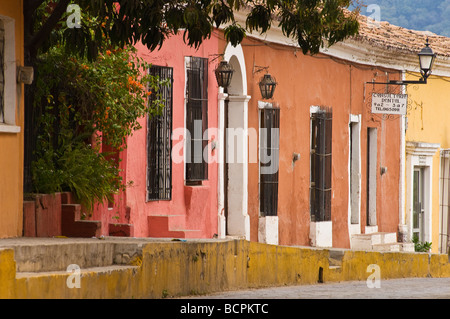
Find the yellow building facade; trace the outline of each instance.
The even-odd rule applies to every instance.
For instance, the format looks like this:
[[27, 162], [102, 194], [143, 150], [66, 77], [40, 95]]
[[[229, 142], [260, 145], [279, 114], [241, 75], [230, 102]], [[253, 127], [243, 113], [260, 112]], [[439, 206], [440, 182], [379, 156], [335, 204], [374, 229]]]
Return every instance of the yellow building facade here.
[[23, 12], [23, 0], [2, 0], [0, 8], [0, 98], [0, 191], [0, 238], [21, 236], [23, 225], [23, 155], [24, 93], [24, 85], [17, 81], [17, 68], [24, 65]]
[[[449, 189], [450, 174], [449, 170], [450, 146], [450, 76], [438, 75], [446, 73], [437, 66], [435, 70], [435, 75], [430, 76], [426, 85], [408, 85], [406, 92], [409, 98], [406, 125], [405, 142], [405, 221], [409, 228], [411, 234], [417, 234], [420, 241], [432, 242], [432, 253], [447, 253], [447, 246], [449, 230], [448, 208], [449, 202]], [[410, 72], [405, 72], [405, 80], [417, 80], [421, 74]]]

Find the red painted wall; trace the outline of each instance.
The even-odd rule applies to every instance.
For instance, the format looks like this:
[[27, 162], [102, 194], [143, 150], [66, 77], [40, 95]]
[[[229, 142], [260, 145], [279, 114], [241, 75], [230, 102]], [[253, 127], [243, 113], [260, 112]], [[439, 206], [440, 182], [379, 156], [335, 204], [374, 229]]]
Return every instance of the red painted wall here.
[[[135, 132], [128, 140], [126, 167], [126, 179], [134, 184], [127, 189], [127, 204], [130, 208], [130, 221], [134, 226], [134, 236], [148, 236], [148, 229], [147, 216], [172, 214], [177, 215], [184, 215], [186, 219], [186, 229], [199, 230], [194, 237], [211, 238], [217, 231], [217, 163], [210, 163], [208, 169], [208, 180], [203, 182], [202, 186], [186, 186], [184, 178], [184, 162], [180, 163], [172, 162], [172, 201], [146, 201], [147, 137], [147, 126], [146, 119], [140, 119], [142, 129]], [[140, 44], [136, 45], [139, 56], [149, 63], [161, 66], [168, 66], [173, 68], [173, 130], [185, 127], [185, 56], [193, 56], [207, 58], [211, 61], [218, 52], [218, 39], [214, 37], [204, 42], [198, 50], [189, 47], [183, 43], [182, 35], [174, 36], [167, 40], [159, 51], [150, 52], [146, 47]], [[214, 74], [215, 63], [208, 63], [208, 126], [214, 128], [218, 126], [217, 101], [218, 88]], [[173, 140], [174, 147], [181, 140]]]
[[[84, 212], [89, 215], [87, 219], [93, 220], [101, 222], [101, 228], [100, 233], [104, 236], [110, 236], [110, 225], [112, 224], [121, 223], [128, 224], [130, 219], [129, 212], [127, 208], [126, 196], [127, 196], [126, 192], [121, 192], [113, 196], [115, 201], [111, 202], [106, 201], [96, 204], [92, 213]], [[127, 171], [127, 148], [126, 148], [120, 152], [114, 155], [115, 160], [119, 162], [119, 168], [121, 171], [121, 176], [124, 181], [126, 181]], [[101, 151], [107, 153], [112, 153], [112, 149], [107, 145], [102, 143]]]

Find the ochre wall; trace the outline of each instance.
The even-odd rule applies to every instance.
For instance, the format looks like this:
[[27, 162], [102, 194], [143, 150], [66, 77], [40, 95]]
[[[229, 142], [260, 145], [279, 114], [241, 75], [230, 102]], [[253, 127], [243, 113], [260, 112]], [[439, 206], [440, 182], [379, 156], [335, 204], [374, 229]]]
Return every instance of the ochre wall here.
[[[16, 125], [21, 127], [21, 133], [4, 133], [0, 132], [0, 238], [9, 237], [16, 237], [22, 235], [23, 211], [23, 138], [24, 108], [23, 85], [17, 84], [16, 113]], [[24, 60], [23, 29], [22, 0], [6, 0], [1, 2], [0, 11], [0, 15], [6, 16], [15, 20], [15, 47], [16, 61], [17, 65], [23, 65]]]
[[[248, 93], [251, 97], [248, 107], [249, 128], [259, 129], [257, 104], [261, 99], [258, 82], [265, 72], [254, 72], [260, 67], [268, 67], [268, 72], [275, 77], [278, 83], [272, 103], [278, 103], [281, 109], [280, 134], [279, 189], [278, 215], [279, 219], [279, 243], [285, 245], [309, 245], [310, 213], [309, 208], [310, 162], [310, 106], [323, 106], [332, 107], [333, 112], [332, 163], [332, 197], [333, 247], [350, 248], [348, 224], [349, 171], [349, 126], [350, 114], [361, 115], [361, 232], [366, 224], [366, 169], [367, 127], [378, 127], [378, 173], [381, 166], [388, 167], [388, 172], [382, 177], [377, 173], [377, 218], [379, 231], [388, 232], [397, 232], [399, 213], [400, 126], [399, 117], [389, 120], [384, 120], [371, 115], [368, 97], [371, 95], [372, 85], [364, 85], [368, 81], [385, 81], [385, 71], [389, 72], [390, 80], [399, 78], [399, 72], [354, 64], [321, 54], [314, 56], [305, 55], [291, 47], [260, 41], [247, 36], [242, 43], [247, 71]], [[250, 216], [251, 240], [257, 241], [259, 208], [258, 187], [258, 163], [249, 163], [248, 174], [248, 211]], [[293, 153], [300, 153], [301, 159], [293, 165], [292, 159]], [[375, 90], [384, 90], [379, 85]]]
[[[446, 149], [450, 148], [450, 129], [448, 124], [450, 120], [449, 105], [446, 93], [450, 91], [450, 78], [444, 77], [432, 76], [428, 80], [427, 85], [409, 85], [407, 91], [411, 104], [407, 114], [408, 120], [408, 124], [406, 134], [406, 141], [413, 141], [440, 144], [440, 149]], [[433, 192], [432, 201], [432, 252], [438, 253], [439, 247], [439, 235], [441, 231], [439, 223], [440, 215], [440, 194], [439, 189], [441, 188], [440, 181], [440, 153], [438, 149], [433, 157], [432, 188]], [[417, 80], [420, 75], [416, 73], [406, 73], [406, 80]], [[448, 226], [444, 225], [445, 229]]]
[[68, 288], [67, 281], [73, 273], [64, 271], [30, 274], [16, 274], [16, 266], [13, 249], [0, 250], [0, 298], [41, 299], [58, 298], [157, 298], [208, 293], [220, 291], [271, 286], [314, 284], [318, 282], [320, 268], [323, 268], [323, 282], [335, 282], [353, 280], [367, 280], [371, 272], [367, 271], [369, 265], [375, 264], [380, 267], [380, 279], [415, 277], [450, 277], [450, 268], [447, 255], [429, 255], [425, 253], [388, 253], [353, 251], [348, 250], [344, 252], [339, 267], [330, 267], [330, 251], [304, 248], [269, 245], [239, 240], [230, 241], [174, 243], [144, 243], [141, 259], [132, 267], [113, 270], [105, 267], [103, 271], [91, 269], [81, 269], [80, 288]]

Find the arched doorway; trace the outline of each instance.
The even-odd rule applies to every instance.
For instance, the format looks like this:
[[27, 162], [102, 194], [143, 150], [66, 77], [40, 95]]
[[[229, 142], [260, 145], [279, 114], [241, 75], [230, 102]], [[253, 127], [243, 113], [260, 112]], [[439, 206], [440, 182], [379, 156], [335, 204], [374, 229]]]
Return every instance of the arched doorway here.
[[224, 54], [224, 60], [228, 61], [235, 71], [227, 93], [220, 89], [218, 98], [219, 112], [219, 125], [220, 137], [219, 150], [220, 154], [219, 169], [219, 216], [218, 220], [219, 238], [230, 236], [242, 237], [250, 241], [250, 222], [248, 212], [248, 193], [247, 189], [248, 183], [248, 102], [250, 98], [247, 94], [247, 84], [245, 62], [243, 51], [240, 45], [234, 47], [229, 43]]

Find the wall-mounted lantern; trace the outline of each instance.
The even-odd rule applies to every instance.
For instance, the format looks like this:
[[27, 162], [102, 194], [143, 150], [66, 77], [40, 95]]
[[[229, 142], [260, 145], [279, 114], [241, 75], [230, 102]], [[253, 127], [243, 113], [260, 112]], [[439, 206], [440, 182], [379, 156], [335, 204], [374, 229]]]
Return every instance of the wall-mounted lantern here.
[[260, 80], [258, 84], [259, 84], [260, 91], [263, 99], [272, 99], [277, 83], [274, 77], [267, 73]]
[[411, 84], [427, 84], [427, 79], [431, 74], [434, 62], [436, 58], [436, 54], [431, 50], [429, 42], [427, 37], [425, 46], [418, 54], [420, 68], [420, 72], [423, 77], [417, 81], [398, 81], [392, 80], [386, 83], [368, 82], [366, 83], [381, 84], [404, 85]]
[[421, 52], [417, 55], [419, 56], [419, 60], [421, 72], [423, 78], [425, 82], [431, 73], [434, 62], [435, 61], [436, 55], [429, 46], [429, 43], [427, 38], [426, 46], [421, 50]]
[[219, 64], [215, 70], [215, 74], [217, 82], [219, 86], [225, 88], [223, 89], [227, 89], [231, 82], [232, 76], [234, 71], [232, 67], [227, 61], [223, 60], [219, 63]]
[[34, 71], [33, 67], [27, 66], [18, 66], [17, 69], [17, 82], [19, 83], [23, 83], [28, 85], [32, 84], [34, 77]]

